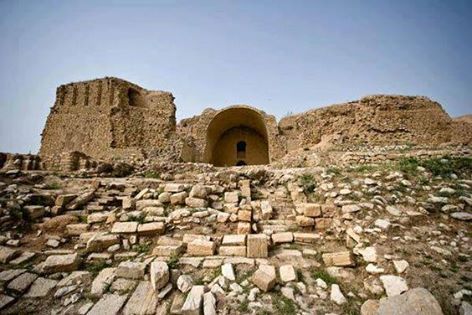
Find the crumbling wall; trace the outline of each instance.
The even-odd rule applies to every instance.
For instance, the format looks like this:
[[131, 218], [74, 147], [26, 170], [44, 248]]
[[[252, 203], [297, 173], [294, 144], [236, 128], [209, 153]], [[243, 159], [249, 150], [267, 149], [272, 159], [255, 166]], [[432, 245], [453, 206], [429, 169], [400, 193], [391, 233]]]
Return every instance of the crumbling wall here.
[[464, 123], [454, 122], [442, 108], [440, 104], [425, 97], [397, 96], [387, 95], [376, 95], [362, 98], [361, 100], [338, 105], [334, 105], [287, 117], [280, 121], [279, 128], [289, 151], [300, 149], [323, 149], [335, 145], [349, 144], [354, 145], [365, 144], [378, 145], [411, 143], [409, 144], [433, 145], [441, 143], [468, 144], [472, 143], [472, 128]]
[[42, 136], [40, 155], [44, 160], [53, 160], [65, 152], [80, 152], [95, 159], [101, 159], [108, 160], [116, 158], [125, 159], [132, 155], [145, 157], [147, 153], [158, 147], [167, 147], [170, 138], [175, 132], [175, 106], [173, 102], [174, 98], [171, 93], [159, 91], [149, 91], [126, 81], [115, 78], [104, 78], [89, 81], [66, 84], [58, 87], [56, 94], [56, 100], [48, 117]]

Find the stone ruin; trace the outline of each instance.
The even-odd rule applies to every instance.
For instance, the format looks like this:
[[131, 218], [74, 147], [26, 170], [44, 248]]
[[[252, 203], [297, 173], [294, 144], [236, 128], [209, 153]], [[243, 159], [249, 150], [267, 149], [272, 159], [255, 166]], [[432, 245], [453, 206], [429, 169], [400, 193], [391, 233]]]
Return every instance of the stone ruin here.
[[419, 315], [472, 314], [472, 229], [472, 126], [469, 115], [452, 120], [439, 104], [423, 97], [378, 95], [285, 117], [279, 121], [252, 106], [238, 105], [217, 110], [205, 109], [202, 114], [176, 123], [174, 99], [171, 93], [147, 90], [117, 78], [106, 78], [60, 86], [43, 133], [39, 155], [0, 153], [0, 314], [161, 315], [271, 314], [286, 315], [351, 314], [371, 315], [400, 314]]
[[205, 109], [202, 114], [176, 123], [174, 97], [168, 92], [147, 90], [129, 82], [114, 77], [92, 80], [58, 86], [55, 103], [48, 117], [43, 133], [39, 155], [44, 169], [73, 170], [90, 164], [94, 161], [122, 160], [127, 162], [151, 158], [162, 161], [211, 163], [216, 166], [255, 165], [276, 163], [308, 151], [328, 151], [335, 147], [354, 145], [383, 145], [402, 144], [436, 146], [441, 144], [456, 145], [469, 145], [472, 141], [472, 128], [470, 123], [451, 119], [438, 103], [423, 97], [381, 95], [365, 97], [358, 101], [325, 107], [286, 117], [277, 122], [275, 117], [251, 106], [243, 105], [230, 106], [219, 110]]

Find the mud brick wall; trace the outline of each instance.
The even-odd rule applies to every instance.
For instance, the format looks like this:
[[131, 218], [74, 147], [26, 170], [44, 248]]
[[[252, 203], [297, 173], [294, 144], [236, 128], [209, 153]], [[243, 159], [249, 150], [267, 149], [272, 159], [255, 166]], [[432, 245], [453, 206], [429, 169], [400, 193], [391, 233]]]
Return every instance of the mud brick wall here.
[[427, 144], [431, 145], [443, 143], [462, 144], [472, 144], [472, 125], [464, 122], [454, 122], [443, 109], [440, 104], [425, 97], [374, 95], [353, 102], [326, 107], [287, 117], [280, 121], [279, 128], [287, 144], [287, 150], [308, 149], [319, 147], [324, 148], [331, 145], [342, 144], [366, 144], [381, 145], [410, 143], [415, 144]]
[[106, 78], [68, 84], [58, 87], [56, 94], [56, 100], [48, 118], [42, 136], [40, 155], [44, 160], [52, 159], [52, 156], [74, 151], [81, 152], [95, 159], [109, 160], [115, 158], [125, 158], [130, 155], [144, 155], [156, 146], [167, 146], [169, 137], [175, 133], [175, 110], [174, 99], [171, 93], [159, 91], [149, 91], [126, 81], [115, 78]]

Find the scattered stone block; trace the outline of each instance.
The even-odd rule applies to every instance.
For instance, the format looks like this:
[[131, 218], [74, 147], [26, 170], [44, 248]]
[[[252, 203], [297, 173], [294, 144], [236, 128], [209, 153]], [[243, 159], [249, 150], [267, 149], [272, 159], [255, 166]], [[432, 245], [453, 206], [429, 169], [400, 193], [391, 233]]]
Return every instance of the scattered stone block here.
[[275, 269], [274, 269], [273, 273], [267, 270], [268, 269], [260, 268], [264, 265], [261, 265], [258, 270], [254, 273], [251, 279], [254, 285], [255, 285], [260, 289], [265, 292], [267, 292], [272, 289], [275, 285], [276, 284], [276, 280]]
[[1, 310], [5, 308], [12, 303], [15, 299], [12, 297], [4, 294], [0, 294], [0, 310]]
[[37, 278], [31, 286], [29, 290], [24, 296], [24, 297], [31, 298], [39, 298], [47, 296], [53, 288], [57, 285], [57, 281], [40, 277], [41, 278]]
[[105, 294], [92, 308], [86, 315], [117, 315], [122, 307], [126, 301], [128, 295], [109, 294]]
[[322, 258], [326, 266], [354, 266], [355, 262], [352, 255], [350, 251], [341, 251], [343, 252], [328, 253], [322, 254]]
[[409, 267], [409, 263], [405, 260], [394, 260], [393, 262], [395, 269], [397, 273], [402, 273]]
[[118, 235], [114, 234], [110, 234], [100, 232], [93, 234], [93, 235], [87, 242], [86, 248], [88, 252], [101, 251], [102, 251], [113, 245], [118, 244], [120, 244], [120, 240]]
[[380, 280], [382, 283], [388, 297], [396, 296], [408, 290], [408, 287], [406, 282], [403, 278], [393, 275], [382, 275], [384, 276], [380, 276]]
[[69, 236], [79, 236], [83, 233], [87, 232], [88, 231], [89, 225], [85, 223], [80, 223], [78, 224], [68, 224], [66, 227], [66, 231]]
[[293, 266], [291, 265], [282, 265], [284, 266], [280, 266], [279, 270], [280, 278], [282, 282], [287, 282], [296, 281], [297, 279], [297, 275], [295, 270]]
[[357, 205], [344, 205], [341, 210], [343, 214], [345, 214], [357, 212], [361, 210], [361, 209], [362, 208]]
[[155, 314], [158, 303], [158, 299], [155, 292], [153, 290], [150, 281], [140, 281], [130, 298], [126, 304], [123, 310], [123, 315], [130, 315], [141, 314], [145, 315], [150, 314]]
[[42, 267], [43, 272], [48, 273], [65, 272], [69, 272], [77, 270], [80, 262], [80, 258], [77, 253], [72, 254], [60, 255], [53, 255], [48, 257], [43, 264]]
[[62, 195], [58, 195], [55, 201], [55, 205], [58, 207], [62, 208], [64, 207], [75, 199], [78, 196], [75, 194], [60, 194]]
[[216, 309], [216, 299], [213, 294], [212, 292], [208, 292], [203, 295], [203, 314], [206, 315], [215, 315], [217, 314]]
[[222, 265], [221, 270], [223, 276], [227, 279], [231, 281], [235, 281], [236, 279], [233, 267], [234, 266], [230, 263], [226, 263]]
[[91, 294], [95, 296], [100, 296], [105, 292], [106, 288], [110, 286], [116, 277], [115, 270], [116, 272], [116, 268], [103, 268], [99, 273], [95, 279], [93, 280], [91, 288]]
[[25, 272], [27, 273], [23, 273], [10, 282], [7, 287], [8, 289], [17, 293], [20, 294], [25, 292], [38, 277], [36, 274], [31, 274], [33, 273]]
[[25, 272], [26, 272], [26, 269], [8, 269], [10, 270], [5, 270], [1, 272], [0, 273], [0, 282], [4, 283], [9, 281], [20, 275]]
[[146, 265], [143, 263], [138, 262], [124, 261], [119, 264], [115, 272], [117, 277], [119, 277], [129, 279], [133, 279], [138, 280], [143, 278], [144, 277]]
[[[379, 302], [378, 309], [376, 314], [395, 315], [407, 315], [411, 314], [420, 315], [442, 315], [443, 313], [440, 305], [434, 296], [426, 289], [420, 287], [409, 290], [401, 295], [390, 296], [387, 298], [382, 298]], [[465, 315], [471, 313], [463, 313]]]
[[249, 234], [247, 237], [247, 257], [256, 258], [264, 258], [268, 257], [268, 240], [266, 235], [264, 234]]
[[136, 207], [136, 199], [129, 197], [124, 197], [122, 200], [122, 206], [123, 210], [134, 210]]
[[24, 207], [25, 212], [31, 220], [35, 220], [40, 218], [44, 216], [45, 212], [45, 207], [40, 205], [30, 205]]
[[6, 264], [7, 263], [11, 260], [18, 256], [20, 253], [20, 251], [16, 249], [8, 248], [10, 247], [0, 246], [0, 263]]
[[330, 300], [335, 302], [336, 304], [341, 305], [347, 303], [347, 301], [340, 289], [339, 285], [335, 284], [333, 284], [332, 283], [331, 288]]
[[183, 315], [200, 315], [201, 313], [201, 309], [203, 301], [204, 287], [205, 286], [199, 285], [197, 286], [193, 286], [186, 298], [181, 310], [182, 314]]
[[188, 292], [192, 287], [193, 285], [193, 281], [190, 275], [181, 275], [177, 280], [177, 286], [180, 291], [184, 293]]
[[152, 288], [153, 286], [154, 291], [157, 291], [164, 287], [169, 281], [170, 277], [169, 268], [167, 264], [167, 263], [159, 261], [155, 261], [151, 263], [150, 272], [150, 277]]

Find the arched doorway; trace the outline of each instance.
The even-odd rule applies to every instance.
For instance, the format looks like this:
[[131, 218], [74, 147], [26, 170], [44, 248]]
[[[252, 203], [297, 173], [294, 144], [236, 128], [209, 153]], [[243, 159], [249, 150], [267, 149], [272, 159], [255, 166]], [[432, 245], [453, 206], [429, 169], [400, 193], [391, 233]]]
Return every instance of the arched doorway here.
[[221, 111], [212, 119], [207, 129], [205, 153], [205, 161], [213, 164], [216, 166], [235, 166], [265, 164], [269, 164], [269, 146], [266, 127], [264, 119], [261, 114], [257, 111], [248, 107], [236, 106]]

